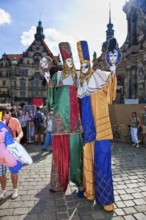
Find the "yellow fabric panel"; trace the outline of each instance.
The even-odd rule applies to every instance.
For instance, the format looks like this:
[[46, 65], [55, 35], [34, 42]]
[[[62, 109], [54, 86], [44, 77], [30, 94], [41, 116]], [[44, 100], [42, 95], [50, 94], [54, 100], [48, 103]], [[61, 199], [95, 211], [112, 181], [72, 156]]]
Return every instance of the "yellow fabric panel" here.
[[91, 94], [91, 102], [93, 115], [96, 128], [96, 140], [108, 140], [113, 139], [112, 131], [111, 126], [109, 115], [109, 112], [107, 98], [106, 93], [102, 90], [100, 90], [95, 93]]
[[89, 142], [91, 143], [87, 143], [84, 145], [84, 149], [83, 166], [83, 184], [85, 192], [84, 191], [84, 196], [89, 200], [93, 200], [94, 198], [95, 193], [94, 190], [94, 166], [93, 168], [94, 160], [93, 162], [94, 158], [94, 142]]
[[112, 101], [115, 100], [116, 96], [117, 88], [117, 78], [115, 74], [113, 79], [112, 75], [110, 75], [108, 83], [103, 89], [103, 90], [106, 94], [106, 98], [108, 103], [111, 104], [112, 104]]
[[115, 100], [117, 91], [117, 77], [115, 73], [114, 78], [112, 81], [112, 87], [111, 85], [112, 89], [112, 101]]

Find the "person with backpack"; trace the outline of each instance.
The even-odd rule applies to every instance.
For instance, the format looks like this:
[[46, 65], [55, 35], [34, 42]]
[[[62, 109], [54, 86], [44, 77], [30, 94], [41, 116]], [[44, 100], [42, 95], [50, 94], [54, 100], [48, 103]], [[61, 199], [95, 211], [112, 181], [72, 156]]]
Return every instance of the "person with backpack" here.
[[44, 142], [44, 133], [43, 124], [44, 116], [42, 112], [41, 111], [40, 107], [37, 107], [37, 111], [34, 117], [35, 134], [35, 143], [37, 146], [38, 142], [38, 138], [40, 135], [40, 139], [42, 145]]

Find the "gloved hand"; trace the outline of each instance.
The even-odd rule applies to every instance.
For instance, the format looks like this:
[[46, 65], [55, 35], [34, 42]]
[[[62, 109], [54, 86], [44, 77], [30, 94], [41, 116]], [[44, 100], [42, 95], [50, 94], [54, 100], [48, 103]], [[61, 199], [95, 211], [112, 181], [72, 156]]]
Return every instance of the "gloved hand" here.
[[44, 76], [47, 82], [48, 83], [49, 83], [50, 77], [50, 72], [48, 71], [49, 72], [45, 72]]
[[114, 63], [111, 67], [110, 65], [110, 70], [113, 75], [115, 74], [116, 70], [116, 65]]

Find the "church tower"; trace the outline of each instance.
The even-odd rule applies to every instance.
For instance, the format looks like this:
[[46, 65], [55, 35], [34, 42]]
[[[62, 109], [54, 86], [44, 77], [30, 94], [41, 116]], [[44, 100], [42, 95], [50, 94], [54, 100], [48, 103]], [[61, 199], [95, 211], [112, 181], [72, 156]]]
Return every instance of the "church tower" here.
[[114, 35], [113, 24], [111, 22], [111, 7], [109, 7], [109, 23], [107, 24], [106, 37], [106, 41], [103, 43], [102, 48], [102, 52], [106, 51], [108, 47], [109, 42], [113, 37], [114, 39]]
[[106, 36], [106, 40], [107, 41], [103, 42], [102, 47], [102, 52], [101, 56], [97, 58], [96, 56], [96, 52], [94, 52], [93, 59], [93, 68], [94, 70], [98, 68], [100, 69], [109, 71], [109, 65], [106, 63], [105, 58], [105, 54], [108, 47], [109, 42], [113, 37], [114, 39], [114, 32], [113, 25], [111, 21], [111, 6], [109, 6], [109, 23], [107, 25]]
[[43, 33], [43, 29], [41, 20], [40, 22], [39, 20], [38, 25], [36, 29], [36, 34], [34, 35], [35, 39], [35, 40], [39, 40], [43, 39], [44, 40], [45, 39], [45, 35]]

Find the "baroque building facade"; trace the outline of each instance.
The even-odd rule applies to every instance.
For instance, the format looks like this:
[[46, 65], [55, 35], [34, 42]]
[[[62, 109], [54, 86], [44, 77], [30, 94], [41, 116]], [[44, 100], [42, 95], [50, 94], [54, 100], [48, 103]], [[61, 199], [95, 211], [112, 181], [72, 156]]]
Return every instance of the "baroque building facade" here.
[[42, 84], [42, 78], [41, 73], [39, 67], [39, 62], [42, 56], [50, 56], [53, 60], [53, 64], [55, 67], [60, 64], [59, 55], [55, 57], [46, 44], [44, 40], [45, 36], [43, 32], [42, 22], [40, 20], [36, 29], [36, 33], [34, 36], [34, 40], [27, 50], [22, 54], [6, 54], [5, 52], [0, 60], [0, 103], [4, 103], [8, 102], [12, 104], [19, 105], [21, 103], [28, 104], [32, 104], [33, 98], [41, 98], [45, 101], [47, 94], [47, 90]]
[[[122, 58], [120, 63], [118, 64], [117, 69], [118, 86], [117, 89], [117, 96], [116, 103], [123, 103], [125, 99], [138, 99], [140, 103], [146, 102], [146, 0], [130, 0], [124, 4], [123, 10], [126, 14], [127, 20], [127, 35], [126, 39], [124, 43], [120, 49], [122, 54]], [[94, 54], [93, 61], [93, 68], [100, 68], [106, 70], [110, 69], [109, 68], [105, 61], [105, 54], [110, 39], [114, 37], [114, 31], [112, 31], [111, 17], [109, 21], [107, 33], [106, 42], [103, 43], [102, 49], [102, 53], [100, 57], [96, 58], [96, 53]]]

